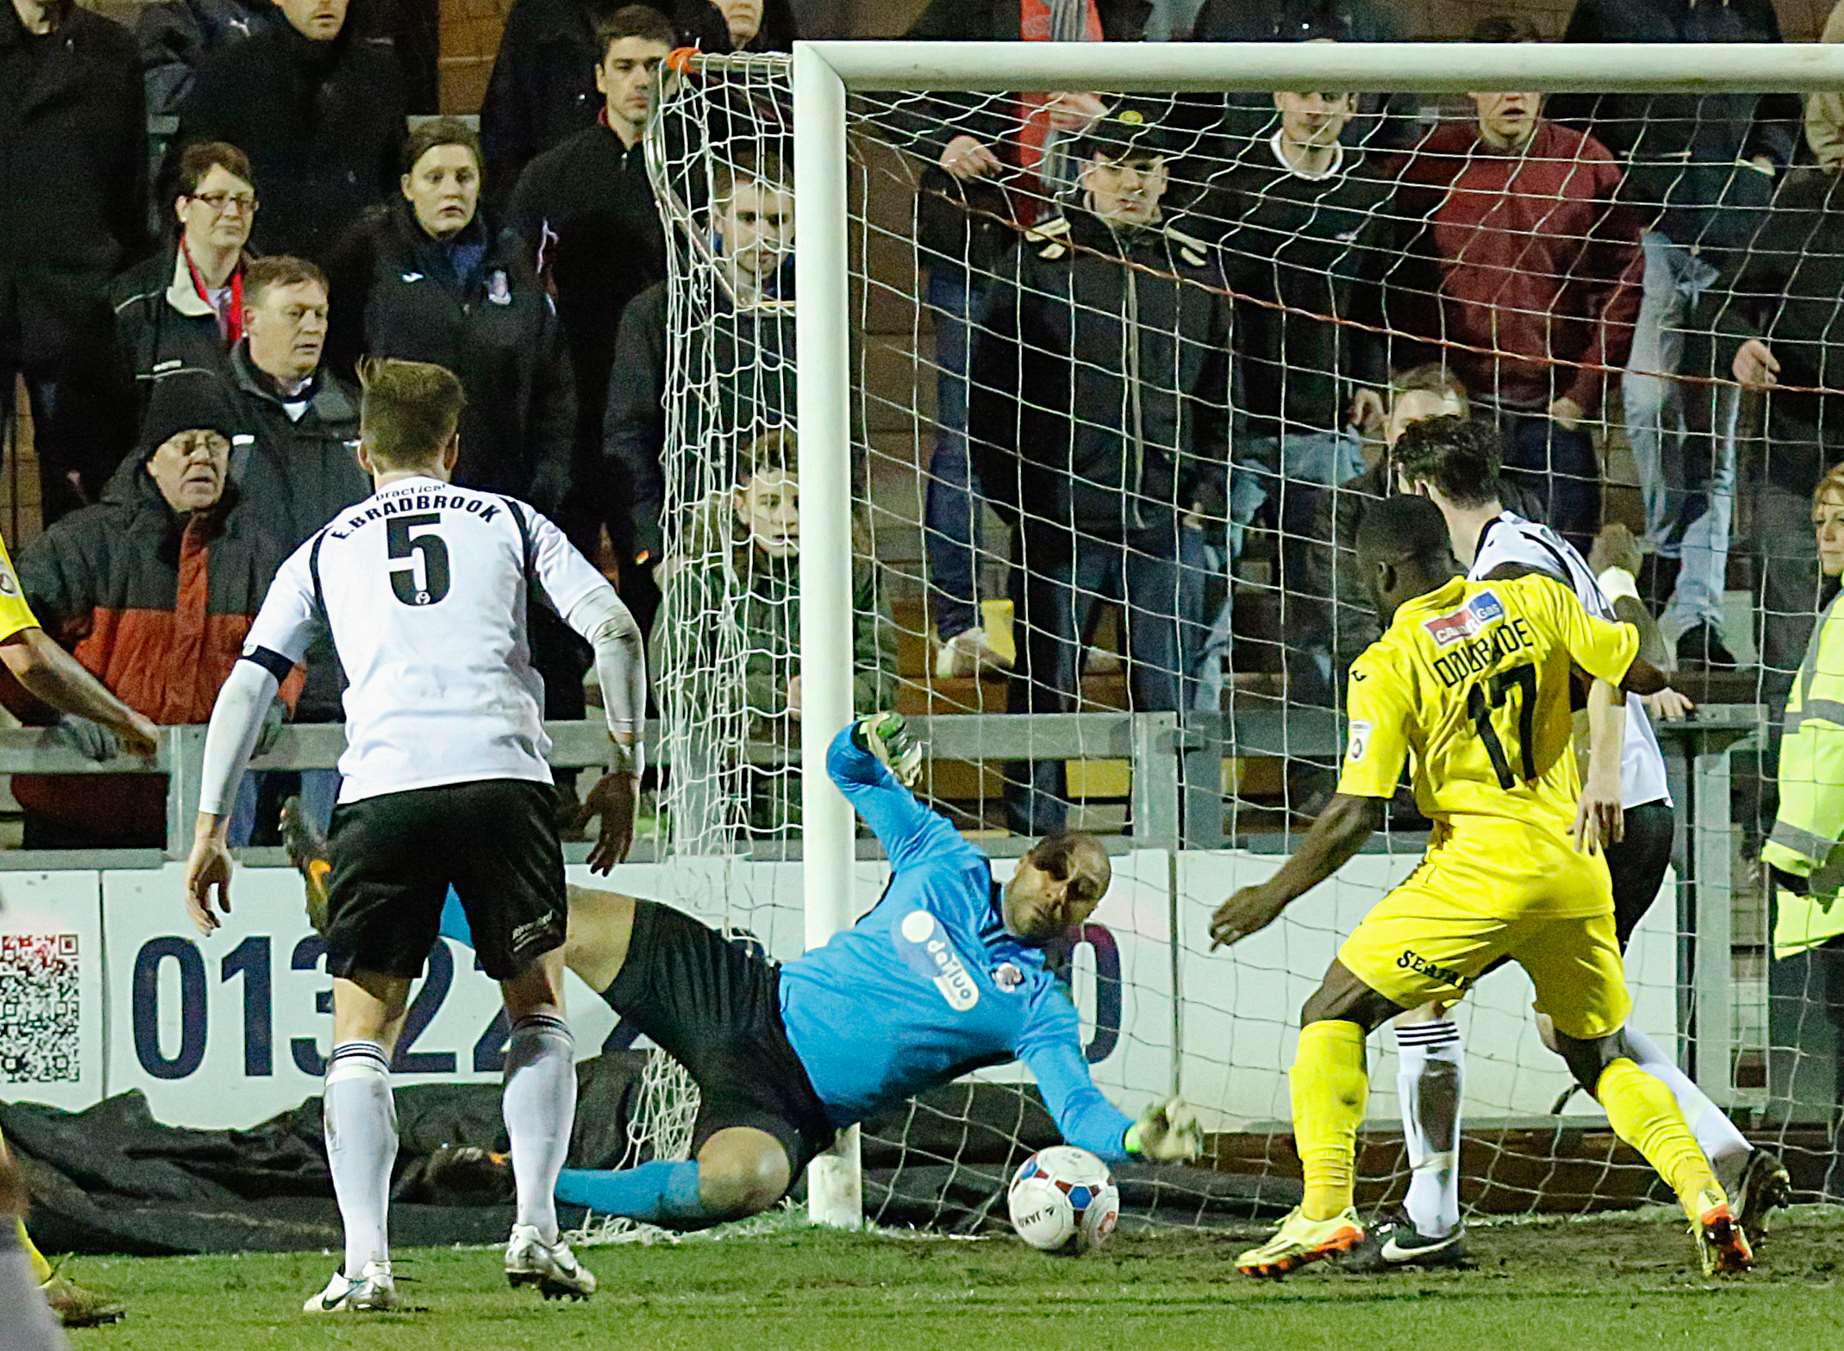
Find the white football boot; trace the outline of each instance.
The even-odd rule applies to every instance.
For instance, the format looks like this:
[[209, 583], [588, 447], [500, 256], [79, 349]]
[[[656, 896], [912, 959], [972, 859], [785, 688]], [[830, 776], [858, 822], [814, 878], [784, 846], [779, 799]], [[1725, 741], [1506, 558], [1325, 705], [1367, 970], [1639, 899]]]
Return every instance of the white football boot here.
[[304, 1312], [311, 1314], [345, 1312], [384, 1312], [399, 1309], [400, 1299], [389, 1262], [366, 1262], [358, 1281], [349, 1280], [342, 1271], [336, 1271], [326, 1288], [319, 1294], [310, 1298], [303, 1306]]
[[577, 1262], [567, 1242], [560, 1236], [554, 1243], [546, 1243], [535, 1226], [514, 1224], [506, 1247], [504, 1267], [508, 1282], [513, 1287], [535, 1285], [546, 1299], [568, 1298], [575, 1300], [586, 1299], [597, 1290], [597, 1282], [593, 1274]]

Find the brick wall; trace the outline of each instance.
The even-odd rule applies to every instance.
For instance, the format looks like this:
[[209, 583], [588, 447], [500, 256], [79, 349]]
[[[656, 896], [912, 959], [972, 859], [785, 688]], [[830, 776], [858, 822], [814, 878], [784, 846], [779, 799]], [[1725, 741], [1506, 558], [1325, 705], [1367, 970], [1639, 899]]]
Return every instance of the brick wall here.
[[443, 112], [463, 114], [478, 112], [512, 0], [440, 0], [440, 95]]

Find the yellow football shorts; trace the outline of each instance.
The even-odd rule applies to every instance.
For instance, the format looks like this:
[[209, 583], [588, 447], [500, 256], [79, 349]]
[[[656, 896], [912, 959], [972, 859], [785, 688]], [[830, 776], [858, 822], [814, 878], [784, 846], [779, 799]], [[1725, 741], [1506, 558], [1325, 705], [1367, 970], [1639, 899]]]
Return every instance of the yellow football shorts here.
[[1535, 987], [1537, 1006], [1565, 1036], [1586, 1040], [1606, 1036], [1622, 1027], [1632, 1007], [1614, 927], [1611, 888], [1604, 860], [1579, 853], [1566, 843], [1528, 831], [1493, 833], [1484, 844], [1477, 834], [1456, 845], [1451, 837], [1432, 845], [1421, 866], [1373, 908], [1343, 943], [1337, 959], [1367, 985], [1405, 1008], [1457, 1000], [1498, 960], [1508, 957], [1523, 966]]

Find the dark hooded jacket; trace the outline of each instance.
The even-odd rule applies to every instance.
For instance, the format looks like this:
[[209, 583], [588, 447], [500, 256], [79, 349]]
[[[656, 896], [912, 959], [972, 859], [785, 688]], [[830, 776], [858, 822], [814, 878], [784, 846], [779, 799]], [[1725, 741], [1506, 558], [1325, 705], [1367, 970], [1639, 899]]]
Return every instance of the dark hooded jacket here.
[[11, 4], [0, 8], [0, 363], [10, 358], [46, 368], [82, 364], [86, 356], [106, 352], [110, 326], [108, 279], [147, 249], [145, 116], [131, 35], [119, 25], [84, 8], [71, 7], [54, 33], [38, 38], [26, 32]]
[[493, 231], [480, 215], [451, 242], [435, 241], [419, 226], [408, 203], [402, 201], [371, 211], [339, 250], [332, 267], [334, 305], [327, 357], [337, 371], [350, 372], [361, 355], [425, 361], [446, 367], [460, 378], [467, 400], [460, 426], [461, 457], [453, 480], [459, 485], [515, 496], [554, 518], [569, 486], [576, 417], [573, 378], [554, 305], [538, 279], [516, 233]]
[[1023, 240], [989, 285], [972, 348], [968, 432], [988, 499], [1006, 517], [1113, 538], [1165, 524], [1197, 504], [1219, 512], [1226, 501], [1232, 417], [1231, 313], [1209, 247], [1168, 225], [1118, 232], [1088, 212], [1051, 220]]
[[247, 153], [262, 196], [249, 243], [259, 254], [294, 254], [322, 262], [363, 211], [397, 191], [407, 103], [402, 74], [389, 39], [363, 37], [350, 24], [331, 42], [312, 42], [287, 25], [211, 53], [199, 68], [193, 90], [184, 103], [165, 178], [172, 178], [179, 151], [192, 142], [226, 141]]
[[[1743, 163], [1760, 155], [1784, 172], [1797, 151], [1803, 109], [1797, 94], [1685, 93], [1665, 94], [1561, 94], [1549, 100], [1547, 115], [1592, 133], [1626, 169], [1621, 197], [1677, 244], [1720, 250], [1745, 245], [1766, 213], [1776, 180]], [[1563, 41], [1590, 43], [1776, 43], [1783, 40], [1773, 0], [1578, 0]]]

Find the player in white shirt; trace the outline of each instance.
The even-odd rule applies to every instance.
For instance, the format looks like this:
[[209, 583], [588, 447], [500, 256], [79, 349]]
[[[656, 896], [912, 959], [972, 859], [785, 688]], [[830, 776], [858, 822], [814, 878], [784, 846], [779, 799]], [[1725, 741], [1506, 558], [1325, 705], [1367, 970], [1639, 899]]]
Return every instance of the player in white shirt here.
[[[1393, 451], [1398, 491], [1426, 496], [1442, 511], [1456, 556], [1474, 581], [1539, 572], [1567, 584], [1591, 614], [1620, 621], [1616, 600], [1638, 597], [1632, 576], [1613, 568], [1598, 579], [1577, 550], [1549, 527], [1503, 509], [1498, 476], [1502, 443], [1491, 423], [1444, 416], [1412, 426]], [[1464, 1228], [1459, 1218], [1458, 1161], [1464, 1058], [1458, 1028], [1439, 1005], [1398, 1018], [1399, 1092], [1412, 1175], [1402, 1214], [1372, 1227], [1354, 1264], [1372, 1269], [1452, 1264], [1464, 1255]], [[1686, 716], [1691, 703], [1673, 690], [1649, 698], [1628, 697], [1617, 777], [1610, 757], [1592, 756], [1584, 789], [1584, 812], [1598, 811], [1610, 824], [1605, 852], [1613, 889], [1616, 932], [1622, 949], [1660, 891], [1673, 852], [1674, 820], [1663, 758], [1647, 706], [1670, 720]], [[1790, 1179], [1777, 1156], [1752, 1147], [1725, 1115], [1646, 1034], [1630, 1026], [1622, 1033], [1625, 1054], [1670, 1088], [1751, 1235], [1763, 1232], [1768, 1211], [1790, 1198]]]
[[598, 857], [617, 862], [630, 845], [645, 683], [642, 634], [607, 582], [544, 516], [512, 498], [451, 486], [463, 392], [451, 372], [421, 362], [379, 361], [365, 367], [359, 458], [377, 491], [317, 531], [279, 570], [210, 718], [196, 837], [186, 876], [188, 912], [207, 936], [230, 908], [226, 817], [276, 685], [303, 657], [315, 635], [328, 630], [348, 679], [341, 794], [332, 821], [327, 970], [334, 979], [334, 1039], [323, 1097], [329, 1161], [347, 1237], [344, 1263], [307, 1312], [382, 1310], [398, 1305], [387, 1242], [388, 1188], [398, 1145], [388, 1069], [412, 980], [421, 974], [451, 885], [467, 913], [483, 968], [500, 983], [511, 1024], [503, 1105], [519, 1207], [504, 1261], [510, 1282], [581, 1299], [596, 1288], [559, 1234], [552, 1192], [568, 1148], [575, 1107], [574, 1047], [563, 1009], [562, 978], [567, 902], [539, 680], [530, 663], [528, 605], [547, 602], [594, 647], [616, 768], [591, 796], [603, 809]]

